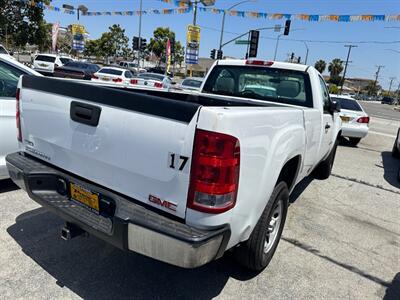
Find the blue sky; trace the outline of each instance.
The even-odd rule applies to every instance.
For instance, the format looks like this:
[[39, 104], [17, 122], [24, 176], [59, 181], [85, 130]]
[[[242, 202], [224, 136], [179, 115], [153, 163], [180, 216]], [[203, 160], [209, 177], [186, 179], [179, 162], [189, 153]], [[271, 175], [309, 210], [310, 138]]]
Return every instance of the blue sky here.
[[[283, 60], [287, 58], [288, 53], [293, 52], [305, 59], [306, 47], [303, 42], [294, 40], [308, 40], [307, 44], [310, 50], [308, 58], [308, 64], [312, 64], [319, 59], [323, 59], [328, 62], [335, 58], [345, 59], [348, 52], [343, 43], [330, 43], [317, 41], [349, 41], [359, 46], [352, 49], [347, 77], [373, 78], [377, 69], [375, 65], [385, 65], [380, 74], [380, 82], [384, 87], [388, 88], [390, 77], [396, 77], [391, 90], [396, 89], [400, 81], [400, 52], [400, 33], [400, 22], [355, 22], [349, 23], [327, 22], [309, 22], [297, 21], [292, 21], [292, 30], [289, 36], [280, 38], [277, 60]], [[239, 10], [250, 10], [270, 13], [309, 14], [400, 14], [400, 0], [338, 0], [334, 1], [320, 0], [258, 0], [252, 3], [245, 3], [235, 8]], [[119, 24], [123, 27], [130, 38], [138, 33], [138, 16], [82, 16], [80, 21], [87, 29], [91, 38], [97, 38], [113, 24]], [[179, 15], [148, 15], [142, 17], [142, 35], [149, 40], [154, 29], [159, 26], [168, 27], [175, 32], [178, 40], [185, 43], [186, 26], [192, 22], [193, 14], [183, 14]], [[202, 26], [200, 50], [200, 56], [208, 58], [211, 48], [218, 48], [222, 15], [198, 12], [198, 25]], [[65, 3], [75, 5], [84, 4], [92, 11], [112, 11], [139, 10], [139, 0], [64, 0], [53, 0], [52, 5], [60, 7]], [[284, 21], [227, 16], [225, 26], [224, 41], [250, 29], [273, 26], [277, 24], [283, 25]], [[265, 59], [273, 59], [277, 33], [270, 30], [262, 31], [258, 51], [258, 57]], [[60, 21], [62, 27], [76, 22], [76, 16], [45, 10], [45, 17], [48, 22]], [[239, 45], [228, 45], [224, 49], [224, 55], [243, 57], [246, 50], [245, 46]], [[174, 8], [173, 5], [154, 0], [143, 0], [143, 9], [151, 9]], [[238, 0], [216, 0], [216, 8], [226, 8], [240, 1]], [[361, 41], [398, 42], [393, 44], [373, 43], [356, 43]]]

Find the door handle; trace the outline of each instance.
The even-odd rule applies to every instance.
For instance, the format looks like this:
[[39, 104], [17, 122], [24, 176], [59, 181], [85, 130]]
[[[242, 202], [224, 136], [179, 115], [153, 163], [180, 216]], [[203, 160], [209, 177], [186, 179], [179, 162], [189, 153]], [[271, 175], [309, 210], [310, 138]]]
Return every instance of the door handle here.
[[331, 126], [327, 123], [325, 126], [325, 129], [328, 130], [329, 130]]
[[100, 116], [101, 110], [101, 108], [97, 106], [87, 104], [74, 101], [71, 102], [70, 112], [70, 116], [73, 121], [91, 126], [96, 127], [98, 124]]

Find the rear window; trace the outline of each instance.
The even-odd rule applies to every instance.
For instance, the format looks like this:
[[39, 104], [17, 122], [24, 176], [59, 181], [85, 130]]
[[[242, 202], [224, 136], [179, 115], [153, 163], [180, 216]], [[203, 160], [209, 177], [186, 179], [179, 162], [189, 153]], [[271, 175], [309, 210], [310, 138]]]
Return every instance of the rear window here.
[[41, 61], [54, 63], [56, 58], [51, 56], [42, 55], [38, 55], [35, 59], [37, 61]]
[[207, 93], [254, 99], [309, 107], [313, 106], [309, 75], [307, 73], [299, 71], [266, 67], [236, 66], [227, 66], [221, 65], [215, 67], [210, 74], [204, 86], [203, 91]]
[[101, 73], [115, 75], [122, 75], [122, 71], [120, 70], [113, 69], [109, 68], [103, 68], [99, 70], [98, 73]]
[[202, 82], [202, 81], [190, 79], [185, 79], [182, 83], [183, 86], [194, 87], [199, 88], [201, 86]]
[[138, 77], [149, 80], [152, 80], [163, 81], [164, 77], [163, 75], [154, 74], [142, 73], [143, 74], [139, 74]]
[[332, 97], [332, 99], [339, 102], [341, 106], [342, 109], [350, 110], [355, 111], [362, 111], [362, 110], [361, 106], [357, 103], [357, 101], [349, 99], [344, 98], [340, 98]]
[[65, 64], [72, 61], [72, 59], [68, 58], [60, 58], [60, 62], [61, 60], [62, 64]]
[[2, 46], [0, 46], [0, 54], [8, 54], [8, 53], [4, 47]]

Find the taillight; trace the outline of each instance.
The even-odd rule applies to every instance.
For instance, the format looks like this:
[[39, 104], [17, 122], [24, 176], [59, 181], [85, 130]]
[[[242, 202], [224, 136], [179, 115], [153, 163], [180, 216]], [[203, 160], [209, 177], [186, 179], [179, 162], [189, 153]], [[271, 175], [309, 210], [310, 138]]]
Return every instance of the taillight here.
[[162, 88], [163, 86], [163, 84], [159, 82], [155, 82], [154, 85], [154, 87], [158, 88]]
[[240, 149], [239, 140], [232, 136], [220, 133], [196, 129], [195, 138], [193, 151], [188, 199], [187, 207], [201, 212], [214, 213], [221, 213], [227, 211], [235, 206], [239, 180], [240, 154]]
[[138, 80], [137, 79], [134, 79], [130, 80], [130, 83], [136, 85], [134, 84], [138, 84]]
[[20, 90], [21, 89], [17, 88], [16, 93], [16, 120], [17, 134], [17, 138], [19, 142], [22, 142], [22, 133], [21, 129], [20, 112]]
[[124, 81], [120, 78], [115, 78], [111, 80], [114, 82], [120, 82]]
[[269, 66], [273, 65], [274, 62], [272, 61], [256, 60], [246, 60], [246, 65], [250, 65], [265, 66]]
[[91, 78], [94, 79], [99, 79], [99, 77], [94, 74], [92, 74]]
[[370, 119], [368, 116], [366, 117], [361, 117], [357, 119], [357, 122], [360, 123], [369, 123]]

